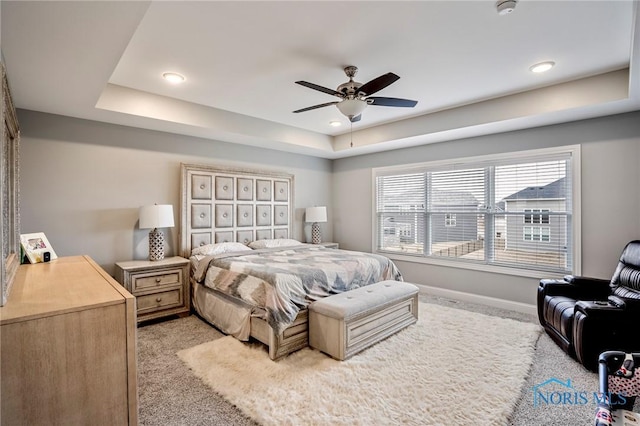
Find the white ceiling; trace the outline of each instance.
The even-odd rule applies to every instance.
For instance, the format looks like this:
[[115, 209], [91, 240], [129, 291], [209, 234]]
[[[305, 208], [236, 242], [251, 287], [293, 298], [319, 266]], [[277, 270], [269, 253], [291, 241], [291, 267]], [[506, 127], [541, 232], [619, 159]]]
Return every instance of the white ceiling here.
[[[333, 158], [630, 111], [640, 109], [640, 29], [635, 26], [640, 13], [634, 1], [560, 1], [520, 0], [513, 14], [499, 16], [494, 1], [266, 1], [40, 2], [3, 0], [1, 6], [3, 54], [16, 107], [20, 108]], [[348, 120], [333, 106], [293, 115], [294, 110], [339, 99], [293, 83], [302, 79], [332, 89], [347, 81], [342, 67], [355, 64], [359, 69], [356, 80], [363, 83], [390, 71], [402, 78], [375, 95], [418, 100], [415, 109], [368, 106], [351, 134]], [[530, 65], [550, 59], [558, 65], [544, 75], [529, 72]], [[187, 76], [183, 85], [170, 85], [160, 77], [164, 71], [175, 71]], [[339, 119], [343, 125], [335, 129], [328, 123]]]

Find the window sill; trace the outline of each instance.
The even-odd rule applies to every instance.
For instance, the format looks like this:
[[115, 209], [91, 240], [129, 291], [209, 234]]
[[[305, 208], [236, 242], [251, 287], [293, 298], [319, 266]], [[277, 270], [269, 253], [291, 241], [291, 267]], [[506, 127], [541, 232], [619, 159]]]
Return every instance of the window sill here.
[[490, 265], [473, 262], [455, 261], [425, 257], [405, 255], [395, 252], [379, 251], [374, 252], [394, 260], [438, 266], [456, 268], [514, 276], [534, 278], [535, 279], [561, 277], [568, 274], [580, 275], [578, 272], [570, 272], [554, 271], [504, 267], [496, 265]]

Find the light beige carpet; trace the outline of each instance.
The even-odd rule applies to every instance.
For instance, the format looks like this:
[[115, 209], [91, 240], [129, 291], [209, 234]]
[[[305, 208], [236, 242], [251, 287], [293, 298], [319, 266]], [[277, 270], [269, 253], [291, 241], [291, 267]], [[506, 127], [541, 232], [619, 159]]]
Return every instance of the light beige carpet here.
[[541, 331], [538, 325], [420, 302], [418, 323], [341, 363], [309, 347], [276, 362], [271, 361], [263, 345], [242, 343], [231, 337], [225, 337], [178, 352], [179, 356], [199, 378], [250, 417], [265, 425], [409, 425], [506, 425], [530, 369], [534, 348]]

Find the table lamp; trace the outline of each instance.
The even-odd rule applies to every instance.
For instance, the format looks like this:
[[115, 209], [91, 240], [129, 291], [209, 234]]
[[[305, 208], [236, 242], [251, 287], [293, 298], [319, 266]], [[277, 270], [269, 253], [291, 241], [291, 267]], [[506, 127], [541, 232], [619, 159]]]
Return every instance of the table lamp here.
[[318, 207], [312, 207], [306, 208], [305, 214], [306, 222], [312, 222], [312, 244], [321, 244], [321, 235], [320, 228], [318, 223], [327, 221], [327, 212], [325, 206], [320, 206]]
[[140, 207], [139, 214], [139, 225], [140, 229], [152, 229], [149, 233], [149, 260], [156, 261], [164, 259], [164, 235], [158, 228], [174, 227], [174, 222], [173, 209], [172, 205], [163, 205], [153, 204], [155, 205], [144, 206]]

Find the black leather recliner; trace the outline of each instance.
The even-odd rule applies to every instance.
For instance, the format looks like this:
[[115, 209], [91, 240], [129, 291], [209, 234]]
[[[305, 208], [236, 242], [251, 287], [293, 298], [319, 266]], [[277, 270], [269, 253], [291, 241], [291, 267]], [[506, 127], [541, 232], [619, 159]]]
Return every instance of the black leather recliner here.
[[622, 253], [617, 267], [610, 281], [587, 277], [565, 276], [563, 280], [544, 279], [540, 281], [537, 299], [537, 306], [539, 321], [549, 335], [563, 350], [583, 364], [589, 370], [598, 371], [598, 357], [602, 352], [610, 350], [630, 352], [640, 351], [640, 240], [629, 242]]

